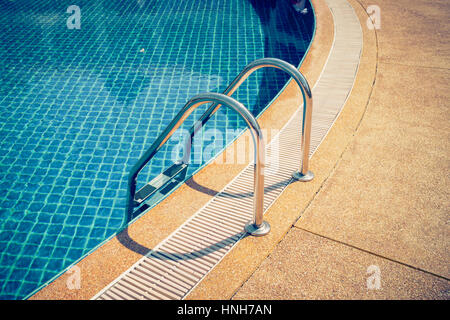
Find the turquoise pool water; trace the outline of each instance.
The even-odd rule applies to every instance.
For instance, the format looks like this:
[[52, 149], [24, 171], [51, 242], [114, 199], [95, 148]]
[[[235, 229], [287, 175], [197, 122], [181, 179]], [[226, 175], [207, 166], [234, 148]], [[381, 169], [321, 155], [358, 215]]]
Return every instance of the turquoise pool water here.
[[[123, 227], [128, 171], [191, 96], [204, 92], [221, 92], [246, 64], [261, 57], [277, 57], [298, 66], [310, 43], [314, 27], [314, 19], [310, 4], [308, 14], [298, 13], [292, 0], [251, 1], [247, 0], [145, 1], [94, 0], [90, 1], [0, 0], [0, 24], [2, 31], [0, 41], [0, 299], [24, 299]], [[233, 95], [257, 116], [285, 84], [288, 79], [283, 73], [272, 70], [258, 71]], [[139, 177], [140, 184], [148, 181], [172, 164], [171, 153], [178, 141], [171, 139]], [[228, 128], [243, 129], [245, 124], [230, 110], [223, 108], [205, 126], [223, 131]], [[73, 3], [81, 9], [80, 28], [69, 29], [66, 22], [73, 13], [66, 10]], [[191, 157], [197, 159], [189, 168], [188, 177], [208, 161], [199, 148]], [[191, 115], [182, 128], [188, 129], [208, 106], [203, 106]], [[236, 136], [226, 136], [227, 143]], [[150, 199], [151, 205], [159, 199]]]

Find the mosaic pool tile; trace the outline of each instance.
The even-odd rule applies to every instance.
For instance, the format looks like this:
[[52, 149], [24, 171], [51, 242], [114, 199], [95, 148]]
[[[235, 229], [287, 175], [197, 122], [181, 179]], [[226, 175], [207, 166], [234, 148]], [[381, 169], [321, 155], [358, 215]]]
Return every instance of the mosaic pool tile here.
[[[0, 1], [0, 85], [0, 299], [23, 299], [118, 231], [127, 221], [124, 212], [128, 171], [162, 131], [190, 97], [202, 92], [221, 92], [246, 64], [260, 57], [277, 57], [298, 65], [310, 42], [313, 28], [312, 11], [303, 16], [292, 9], [292, 1], [202, 0], [190, 1], [168, 0], [163, 1], [73, 0]], [[266, 70], [255, 73], [234, 96], [255, 114], [259, 113], [286, 83], [287, 77], [279, 71]], [[178, 141], [171, 138], [139, 177], [139, 184], [144, 184], [172, 164], [171, 154]], [[204, 129], [244, 128], [244, 123], [232, 111], [222, 108]], [[66, 22], [70, 15], [66, 8], [75, 3], [81, 10], [80, 29], [68, 29]], [[188, 119], [181, 129], [188, 129], [208, 106], [202, 106]], [[188, 177], [204, 163], [207, 159], [189, 166]], [[203, 159], [202, 154], [195, 150], [192, 155], [193, 159]], [[162, 197], [150, 200], [154, 204]]]

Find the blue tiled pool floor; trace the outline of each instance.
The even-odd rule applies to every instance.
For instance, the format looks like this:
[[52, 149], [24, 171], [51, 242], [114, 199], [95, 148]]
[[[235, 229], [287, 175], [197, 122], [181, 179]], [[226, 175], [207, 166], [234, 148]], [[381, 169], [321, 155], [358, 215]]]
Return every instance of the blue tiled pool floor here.
[[[12, 0], [0, 2], [0, 85], [0, 299], [23, 299], [118, 231], [126, 223], [124, 211], [128, 171], [191, 96], [202, 92], [221, 92], [247, 63], [264, 56], [278, 57], [297, 65], [308, 47], [312, 32], [311, 18], [300, 17], [291, 7], [288, 0], [271, 7], [244, 0], [148, 1], [93, 0], [89, 1]], [[287, 77], [276, 72], [261, 72], [250, 78], [234, 96], [257, 115], [285, 84]], [[171, 152], [177, 142], [174, 138], [158, 154], [147, 169], [139, 177], [139, 183], [145, 183], [172, 164]], [[242, 121], [231, 111], [223, 109], [208, 123], [206, 128], [244, 128]], [[81, 29], [68, 29], [65, 22], [71, 14], [65, 11], [74, 3], [81, 8]], [[187, 129], [208, 106], [197, 109], [182, 128]], [[191, 175], [204, 162], [189, 167]]]

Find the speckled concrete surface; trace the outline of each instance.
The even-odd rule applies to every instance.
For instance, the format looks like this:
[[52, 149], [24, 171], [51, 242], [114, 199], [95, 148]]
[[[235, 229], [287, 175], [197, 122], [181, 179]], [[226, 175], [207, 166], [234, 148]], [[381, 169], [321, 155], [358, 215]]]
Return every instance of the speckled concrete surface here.
[[[221, 190], [228, 183], [245, 167], [252, 157], [247, 155], [245, 164], [224, 164], [212, 163], [196, 174], [188, 183], [183, 185], [175, 191], [166, 199], [139, 219], [128, 228], [128, 238], [125, 233], [112, 239], [77, 264], [81, 272], [81, 288], [77, 290], [71, 290], [67, 288], [66, 282], [70, 274], [64, 274], [37, 293], [29, 299], [89, 299], [106, 286], [127, 269], [141, 257], [139, 252], [143, 252], [162, 241], [206, 203], [213, 196], [215, 191]], [[318, 1], [313, 1], [313, 5], [319, 2], [317, 10], [319, 27], [314, 42], [303, 63], [301, 69], [312, 85], [317, 81], [327, 57], [333, 34], [333, 27], [330, 20], [325, 17], [330, 13], [322, 10], [327, 8]], [[301, 98], [301, 94], [296, 84], [293, 80], [278, 98], [261, 116], [258, 121], [262, 129], [281, 129], [296, 110], [297, 103]], [[241, 137], [224, 152], [225, 157], [229, 149], [237, 150], [236, 146], [244, 139], [250, 141], [248, 133]], [[270, 142], [271, 137], [267, 136], [265, 141]], [[251, 148], [246, 154], [252, 155]]]
[[369, 5], [375, 5], [379, 6], [381, 15], [381, 23], [380, 28], [377, 33], [379, 48], [379, 59], [380, 63], [390, 63], [413, 66], [418, 66], [449, 69], [450, 53], [448, 37], [450, 31], [450, 24], [448, 23], [450, 14], [449, 2], [446, 0], [436, 0], [432, 1], [422, 0], [401, 0], [397, 1], [383, 0], [371, 1], [373, 0], [360, 0], [366, 9]]
[[[399, 1], [395, 2], [381, 1], [382, 26], [378, 31], [380, 59], [373, 93], [365, 116], [353, 142], [343, 156], [335, 172], [315, 200], [298, 221], [297, 226], [414, 266], [450, 279], [449, 225], [450, 191], [449, 161], [450, 139], [450, 115], [449, 111], [450, 91], [450, 70], [441, 67], [450, 65], [450, 43], [444, 45], [442, 37], [448, 30], [447, 24], [438, 24], [450, 18], [450, 5], [443, 6], [443, 2]], [[406, 59], [399, 59], [389, 53], [404, 50], [405, 43], [414, 43], [416, 51], [409, 50]], [[416, 25], [414, 36], [398, 31], [399, 15], [404, 18], [405, 24], [412, 28]], [[423, 52], [419, 49], [419, 41], [422, 48], [435, 48], [432, 58], [428, 49]], [[401, 35], [409, 39], [400, 41]]]
[[[450, 6], [445, 1], [377, 1], [381, 14], [381, 29], [377, 30], [377, 73], [367, 110], [358, 128], [334, 169], [308, 207], [283, 241], [234, 295], [235, 299], [450, 299], [449, 264], [449, 165], [449, 85], [450, 45], [447, 40]], [[382, 290], [367, 290], [367, 269], [371, 264], [380, 268]], [[363, 0], [364, 8], [374, 3]], [[361, 2], [348, 1], [356, 8]]]
[[404, 299], [448, 299], [450, 287], [448, 281], [348, 246], [293, 227], [276, 249], [261, 265], [255, 273], [243, 286], [233, 298], [238, 299]]
[[[342, 158], [341, 162], [314, 201], [298, 221], [297, 226], [382, 255], [449, 278], [449, 228], [448, 224], [450, 201], [449, 187], [450, 181], [448, 174], [450, 165], [448, 153], [450, 149], [449, 118], [447, 104], [450, 98], [448, 85], [449, 71], [380, 64], [378, 70], [379, 76], [365, 117], [354, 141]], [[423, 77], [431, 81], [427, 85], [422, 82]], [[419, 110], [430, 112], [422, 115]], [[404, 79], [411, 76], [410, 80], [405, 83]], [[431, 95], [433, 102], [426, 101]]]

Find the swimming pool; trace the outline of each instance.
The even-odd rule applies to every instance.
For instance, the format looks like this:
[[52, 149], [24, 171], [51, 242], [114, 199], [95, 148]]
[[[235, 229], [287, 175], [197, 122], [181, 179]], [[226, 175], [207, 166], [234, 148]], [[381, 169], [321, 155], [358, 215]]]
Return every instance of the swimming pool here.
[[[0, 2], [0, 23], [2, 30], [0, 41], [0, 221], [0, 299], [20, 299], [26, 297], [121, 229], [123, 225], [128, 171], [190, 97], [201, 92], [221, 92], [246, 64], [258, 58], [277, 57], [298, 66], [309, 45], [313, 31], [314, 20], [311, 8], [306, 15], [296, 11], [291, 1], [208, 0], [186, 1], [126, 1], [38, 1], [13, 0]], [[273, 70], [265, 70], [257, 73], [244, 83], [234, 96], [255, 114], [259, 114], [287, 82], [286, 74]], [[139, 177], [139, 183], [145, 183], [172, 164], [171, 153], [177, 142], [174, 138], [168, 142]], [[233, 113], [223, 107], [205, 127], [223, 130], [227, 128], [244, 129], [244, 123]], [[81, 10], [80, 29], [68, 29], [66, 22], [71, 15], [66, 9], [75, 3]], [[191, 154], [193, 158], [200, 159], [189, 166], [188, 178], [208, 160], [199, 149]], [[197, 108], [181, 128], [188, 129], [208, 106]], [[164, 197], [150, 200], [152, 205]], [[227, 143], [236, 137], [226, 136]]]

